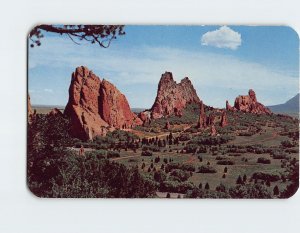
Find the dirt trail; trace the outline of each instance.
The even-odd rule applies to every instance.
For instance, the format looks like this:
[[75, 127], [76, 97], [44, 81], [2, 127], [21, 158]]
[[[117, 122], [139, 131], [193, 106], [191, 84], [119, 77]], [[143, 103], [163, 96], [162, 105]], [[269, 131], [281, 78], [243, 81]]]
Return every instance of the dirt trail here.
[[195, 156], [191, 156], [188, 160], [183, 163], [185, 164], [189, 164], [195, 162], [195, 160], [199, 159]]

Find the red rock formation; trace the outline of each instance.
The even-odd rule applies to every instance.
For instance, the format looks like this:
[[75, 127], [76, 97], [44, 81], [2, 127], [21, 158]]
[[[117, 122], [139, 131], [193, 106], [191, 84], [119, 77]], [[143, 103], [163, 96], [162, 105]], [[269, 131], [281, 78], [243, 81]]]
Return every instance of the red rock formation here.
[[27, 120], [30, 125], [34, 120], [36, 116], [36, 110], [33, 109], [31, 103], [29, 94], [28, 93], [27, 108], [28, 113], [27, 116]]
[[63, 114], [59, 109], [55, 108], [51, 110], [47, 115], [50, 116], [56, 116], [63, 117]]
[[87, 68], [82, 66], [76, 68], [75, 72], [73, 72], [71, 82], [69, 89], [69, 100], [64, 112], [64, 114], [70, 118], [71, 122], [71, 132], [74, 136], [84, 140], [88, 139], [92, 139], [96, 136], [100, 135], [101, 136], [106, 134], [108, 130], [115, 128], [129, 128], [135, 125], [143, 123], [135, 114], [131, 112], [129, 105], [124, 95], [118, 91], [116, 87], [104, 79], [101, 83], [100, 78]]
[[213, 125], [215, 122], [215, 117], [214, 113], [210, 113], [209, 117], [207, 119], [207, 126]]
[[151, 123], [151, 112], [149, 111], [143, 111], [145, 112], [140, 112], [138, 115], [138, 117], [142, 120], [143, 124], [143, 126], [144, 126]]
[[32, 115], [34, 113], [31, 103], [29, 94], [28, 93], [27, 107], [28, 112], [28, 116]]
[[174, 80], [171, 72], [165, 72], [161, 77], [158, 87], [157, 95], [154, 103], [151, 109], [151, 117], [155, 119], [167, 116], [174, 114], [178, 116], [182, 116], [182, 111], [186, 106], [187, 104], [191, 103], [195, 103], [199, 104], [200, 100], [191, 82], [187, 77], [181, 80], [181, 82], [177, 84]]
[[137, 115], [133, 113], [130, 109], [129, 103], [126, 98], [114, 85], [107, 81], [103, 80], [100, 86], [99, 110], [101, 118], [111, 126], [116, 128], [123, 129], [131, 128], [137, 125], [141, 125], [142, 123], [141, 119], [137, 117]]
[[164, 128], [168, 130], [172, 127], [171, 126], [169, 122], [170, 121], [167, 121], [165, 127]]
[[211, 127], [211, 136], [216, 136], [217, 135], [217, 131], [214, 124], [212, 124]]
[[239, 96], [235, 99], [234, 108], [240, 111], [258, 114], [271, 114], [271, 111], [266, 107], [257, 101], [255, 92], [251, 89], [250, 89], [247, 96]]
[[229, 103], [227, 99], [226, 102], [226, 110], [229, 111], [235, 111], [235, 110]]
[[202, 101], [201, 100], [199, 105], [200, 111], [198, 123], [198, 127], [199, 129], [203, 129], [206, 128], [207, 124], [206, 126], [207, 119], [206, 114], [204, 109], [204, 105]]
[[226, 111], [223, 111], [222, 113], [220, 125], [222, 127], [224, 127], [228, 125], [228, 123]]

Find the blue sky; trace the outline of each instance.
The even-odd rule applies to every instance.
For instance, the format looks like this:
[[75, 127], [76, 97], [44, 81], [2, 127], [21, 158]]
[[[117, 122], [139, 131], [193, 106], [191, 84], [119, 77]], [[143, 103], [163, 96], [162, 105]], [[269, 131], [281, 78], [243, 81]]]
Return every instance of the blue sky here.
[[112, 82], [120, 91], [126, 95], [131, 107], [139, 107], [150, 108], [155, 99], [158, 83], [162, 73], [166, 71], [171, 71], [176, 81], [180, 81], [184, 77], [190, 78], [199, 96], [206, 104], [217, 107], [224, 107], [227, 98], [232, 105], [236, 95], [245, 94], [251, 88], [255, 90], [259, 101], [267, 105], [282, 103], [298, 93], [299, 81], [299, 40], [295, 31], [288, 27], [228, 26], [125, 26], [126, 35], [115, 39], [109, 48], [105, 49], [95, 44], [86, 44], [76, 45], [67, 37], [49, 33], [45, 33], [40, 47], [29, 48], [28, 87], [31, 98], [32, 104], [55, 105], [65, 105], [68, 100], [68, 90], [71, 79], [71, 75], [77, 66], [85, 65], [102, 79], [104, 78]]

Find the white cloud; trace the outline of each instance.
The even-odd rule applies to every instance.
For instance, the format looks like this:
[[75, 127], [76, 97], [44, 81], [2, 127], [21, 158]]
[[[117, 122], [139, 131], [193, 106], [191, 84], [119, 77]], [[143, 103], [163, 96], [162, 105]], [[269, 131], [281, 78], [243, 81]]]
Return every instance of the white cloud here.
[[236, 50], [241, 44], [242, 43], [241, 34], [231, 29], [231, 28], [227, 26], [223, 26], [219, 28], [219, 29], [205, 33], [201, 38], [201, 44], [207, 46], [213, 46], [219, 48], [228, 48], [234, 50]]
[[53, 90], [51, 89], [46, 88], [45, 87], [44, 92], [50, 93], [53, 93]]

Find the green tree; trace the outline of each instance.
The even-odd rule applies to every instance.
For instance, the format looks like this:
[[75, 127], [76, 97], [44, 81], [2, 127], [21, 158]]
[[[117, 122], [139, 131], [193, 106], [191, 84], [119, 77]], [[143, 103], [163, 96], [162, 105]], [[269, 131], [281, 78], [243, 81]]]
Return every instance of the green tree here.
[[210, 189], [210, 187], [208, 183], [205, 184], [205, 189], [208, 190]]
[[273, 190], [273, 194], [274, 196], [278, 196], [280, 192], [278, 186], [276, 185]]

